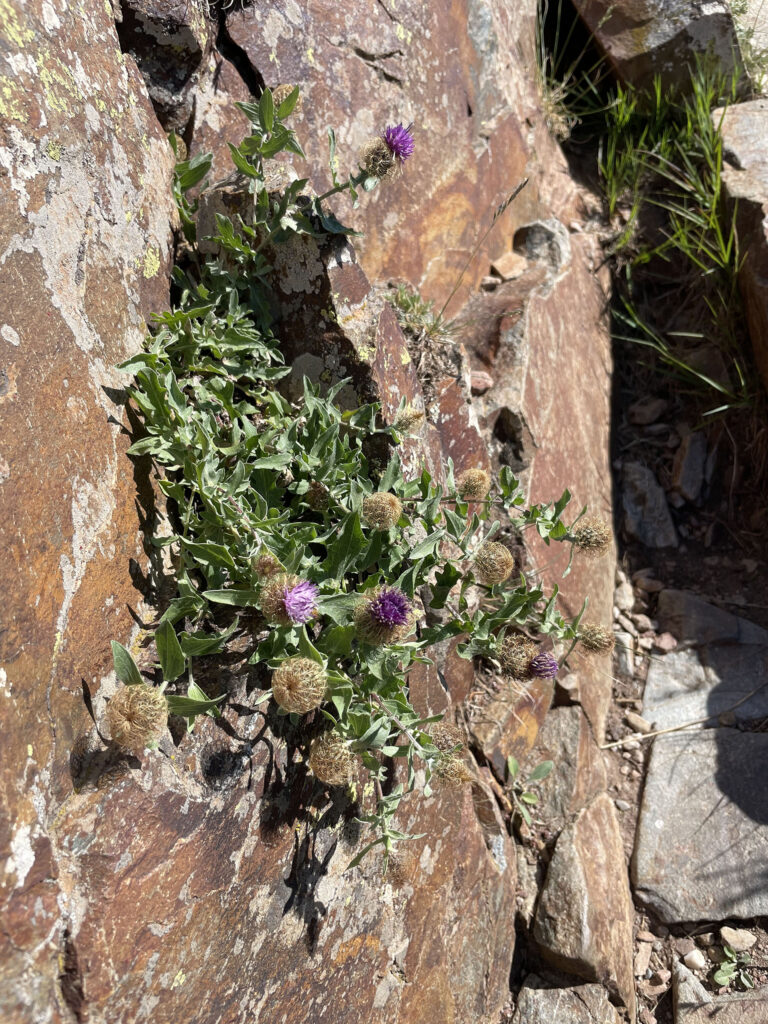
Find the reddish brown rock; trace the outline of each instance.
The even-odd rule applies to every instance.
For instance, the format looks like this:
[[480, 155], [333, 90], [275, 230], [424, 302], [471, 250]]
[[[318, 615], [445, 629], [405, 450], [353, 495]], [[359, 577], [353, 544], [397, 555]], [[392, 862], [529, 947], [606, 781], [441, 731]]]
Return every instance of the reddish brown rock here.
[[600, 981], [613, 997], [626, 1005], [633, 1019], [635, 1006], [632, 933], [634, 913], [627, 877], [622, 841], [613, 805], [607, 794], [600, 794], [588, 807], [581, 811], [573, 824], [561, 833], [548, 869], [536, 916], [534, 935], [545, 958], [555, 966], [589, 980]]
[[475, 742], [501, 779], [505, 777], [507, 758], [511, 756], [522, 763], [535, 743], [540, 729], [551, 704], [553, 693], [553, 682], [549, 680], [535, 678], [523, 684], [499, 680], [498, 691], [489, 698], [482, 694], [478, 694], [476, 700], [471, 702], [470, 730]]
[[532, 768], [541, 761], [550, 760], [554, 762], [554, 768], [548, 777], [536, 785], [540, 797], [538, 814], [552, 828], [559, 827], [574, 813], [580, 810], [606, 788], [607, 779], [603, 756], [595, 742], [590, 726], [580, 706], [552, 708], [545, 719], [534, 748], [526, 764]]

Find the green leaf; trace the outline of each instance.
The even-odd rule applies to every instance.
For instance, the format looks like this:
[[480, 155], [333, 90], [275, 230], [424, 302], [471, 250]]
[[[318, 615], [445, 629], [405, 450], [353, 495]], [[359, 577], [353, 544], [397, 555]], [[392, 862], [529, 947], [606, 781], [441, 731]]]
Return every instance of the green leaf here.
[[202, 596], [207, 600], [214, 603], [240, 607], [247, 606], [259, 606], [259, 593], [253, 590], [225, 589], [215, 589], [202, 592]]
[[259, 120], [262, 130], [266, 133], [272, 132], [274, 121], [274, 103], [272, 94], [269, 88], [265, 88], [260, 98], [258, 108], [259, 116]]
[[538, 797], [534, 794], [529, 792], [525, 792], [521, 794], [520, 799], [523, 803], [530, 805], [534, 805], [538, 804]]
[[444, 529], [440, 529], [430, 535], [418, 544], [410, 551], [409, 555], [410, 561], [416, 561], [426, 557], [434, 553], [437, 549], [446, 532]]
[[336, 170], [336, 139], [334, 129], [330, 127], [328, 128], [329, 148], [329, 164], [333, 185], [338, 186], [339, 182]]
[[543, 761], [537, 765], [528, 777], [528, 782], [537, 781], [542, 780], [548, 776], [554, 767], [554, 762], [550, 761]]
[[227, 548], [222, 545], [211, 542], [195, 542], [182, 538], [182, 541], [186, 549], [201, 563], [216, 565], [227, 568], [234, 568], [235, 564]]
[[328, 554], [323, 564], [323, 569], [327, 576], [332, 579], [341, 580], [345, 573], [354, 563], [366, 544], [357, 512], [351, 512], [345, 516], [337, 539], [333, 539], [328, 542]]
[[118, 679], [127, 685], [139, 685], [145, 683], [133, 658], [127, 649], [123, 645], [113, 640], [111, 644], [115, 671]]
[[336, 595], [321, 595], [317, 598], [316, 606], [320, 614], [329, 616], [338, 626], [346, 626], [352, 617], [355, 608], [360, 602], [360, 597], [356, 594], [338, 594]]
[[309, 638], [305, 626], [302, 626], [299, 635], [299, 639], [298, 643], [299, 651], [303, 657], [313, 661], [324, 666], [324, 660], [322, 654], [316, 649]]
[[212, 699], [207, 698], [201, 689], [194, 684], [195, 690], [204, 696], [197, 697], [174, 695], [166, 695], [170, 713], [180, 715], [184, 717], [194, 717], [201, 714], [212, 712], [215, 717], [220, 717], [218, 703], [225, 699], [225, 695]]
[[169, 621], [165, 620], [159, 626], [155, 635], [156, 645], [164, 680], [171, 683], [184, 672], [186, 665], [186, 660], [174, 628]]
[[259, 172], [249, 160], [241, 154], [240, 150], [232, 144], [228, 143], [232, 159], [237, 169], [250, 178], [255, 178], [259, 177]]
[[298, 100], [300, 92], [299, 86], [295, 86], [291, 92], [279, 105], [277, 109], [277, 115], [280, 120], [283, 120], [290, 116], [294, 109]]
[[512, 756], [507, 757], [507, 769], [510, 779], [513, 780], [517, 777], [519, 770], [519, 762]]

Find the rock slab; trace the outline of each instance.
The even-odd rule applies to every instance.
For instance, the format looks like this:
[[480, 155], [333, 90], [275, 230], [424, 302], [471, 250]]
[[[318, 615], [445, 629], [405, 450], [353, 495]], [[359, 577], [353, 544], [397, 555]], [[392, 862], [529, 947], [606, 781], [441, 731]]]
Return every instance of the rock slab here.
[[651, 548], [678, 547], [678, 538], [664, 492], [651, 469], [639, 463], [629, 462], [624, 464], [622, 472], [622, 501], [624, 513], [624, 527], [630, 537]]
[[591, 981], [599, 981], [615, 999], [621, 1001], [634, 1017], [635, 999], [632, 955], [634, 911], [628, 883], [621, 835], [612, 801], [604, 792], [594, 800], [559, 837], [540, 898], [534, 926], [534, 936], [545, 959], [556, 967]]
[[765, 866], [768, 861], [768, 797], [763, 776], [768, 749], [768, 734], [746, 733], [724, 727], [691, 733], [656, 737], [651, 755], [640, 814], [631, 874], [636, 893], [666, 923], [752, 918], [768, 913], [768, 892], [765, 885]]
[[515, 1013], [511, 1024], [619, 1024], [620, 1020], [618, 1013], [608, 1000], [605, 990], [599, 985], [585, 985], [568, 988], [547, 988], [545, 982], [531, 974], [526, 980], [519, 994]]

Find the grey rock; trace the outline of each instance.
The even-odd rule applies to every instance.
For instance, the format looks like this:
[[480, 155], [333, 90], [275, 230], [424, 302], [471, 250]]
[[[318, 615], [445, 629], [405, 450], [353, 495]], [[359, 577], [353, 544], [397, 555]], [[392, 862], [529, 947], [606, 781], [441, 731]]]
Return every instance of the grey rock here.
[[630, 536], [649, 547], [658, 548], [678, 546], [677, 533], [669, 510], [664, 492], [650, 469], [639, 463], [624, 463], [622, 475], [622, 501], [624, 513], [624, 526]]
[[629, 677], [633, 676], [635, 668], [633, 648], [634, 644], [634, 638], [629, 632], [623, 631], [617, 631], [615, 634], [616, 644], [615, 653], [617, 670], [620, 675], [624, 675]]
[[609, 1002], [605, 991], [600, 985], [592, 984], [569, 988], [547, 988], [545, 982], [535, 975], [529, 975], [519, 994], [513, 1024], [584, 1024], [620, 1024], [620, 1019], [616, 1010]]
[[669, 403], [664, 398], [648, 396], [633, 403], [627, 410], [627, 416], [630, 423], [637, 425], [648, 425], [654, 423], [665, 411]]
[[533, 752], [529, 755], [528, 764], [533, 765], [543, 760], [554, 760], [555, 768], [537, 787], [540, 799], [538, 810], [543, 819], [556, 828], [568, 817], [582, 808], [607, 787], [607, 779], [603, 756], [596, 744], [588, 721], [579, 706], [552, 708], [544, 720]]
[[667, 631], [673, 634], [681, 644], [701, 645], [716, 642], [725, 642], [768, 645], [768, 631], [746, 620], [713, 605], [690, 591], [667, 589], [659, 594], [656, 617], [661, 631]]
[[537, 908], [534, 935], [544, 958], [558, 968], [589, 980], [599, 978], [614, 999], [621, 999], [634, 1018], [635, 999], [632, 955], [634, 910], [627, 880], [622, 840], [614, 806], [607, 794], [603, 793], [581, 812], [572, 824], [562, 832], [557, 842]]
[[[712, 716], [715, 725], [715, 717], [730, 711], [735, 704], [768, 681], [768, 645], [747, 645], [714, 644], [699, 649], [679, 648], [662, 657], [652, 659], [647, 676], [642, 715], [648, 720], [656, 723], [657, 728], [669, 728]], [[749, 721], [768, 716], [768, 685], [734, 709], [732, 723]]]
[[768, 1017], [768, 991], [764, 988], [744, 993], [733, 993], [723, 996], [712, 996], [692, 973], [683, 964], [675, 964], [673, 976], [673, 998], [675, 1024], [764, 1024]]
[[684, 437], [675, 455], [672, 472], [672, 488], [688, 501], [694, 502], [699, 497], [704, 480], [704, 474], [707, 455], [707, 444], [705, 436], [699, 432], [695, 432]]
[[731, 729], [714, 729], [693, 733], [662, 736], [654, 741], [638, 824], [632, 872], [636, 895], [666, 923], [753, 917], [768, 914], [768, 888], [765, 883], [768, 858], [768, 794], [764, 781], [764, 767], [768, 751], [768, 734], [744, 733]]
[[757, 938], [754, 934], [746, 929], [737, 929], [725, 926], [720, 929], [720, 936], [723, 942], [730, 946], [736, 952], [746, 952], [755, 945]]
[[515, 248], [519, 255], [524, 255], [529, 260], [546, 263], [552, 275], [557, 275], [570, 264], [572, 259], [570, 236], [564, 225], [554, 217], [545, 220], [535, 221], [522, 226], [515, 233], [514, 240]]
[[619, 610], [623, 612], [628, 612], [632, 610], [635, 600], [634, 590], [632, 586], [628, 581], [624, 581], [615, 588], [614, 595], [614, 603]]

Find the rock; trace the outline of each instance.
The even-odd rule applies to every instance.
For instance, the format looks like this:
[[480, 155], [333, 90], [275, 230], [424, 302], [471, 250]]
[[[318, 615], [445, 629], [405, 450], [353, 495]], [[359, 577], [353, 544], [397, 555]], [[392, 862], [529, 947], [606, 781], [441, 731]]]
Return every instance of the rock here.
[[632, 586], [628, 581], [624, 581], [615, 588], [614, 595], [614, 604], [621, 612], [630, 612], [634, 605], [635, 599], [634, 590]]
[[631, 633], [624, 631], [616, 631], [615, 634], [616, 643], [615, 654], [618, 674], [629, 677], [634, 675], [635, 668], [634, 651], [634, 639]]
[[516, 252], [507, 252], [502, 256], [494, 259], [491, 265], [492, 271], [496, 273], [501, 280], [505, 281], [513, 279], [521, 275], [527, 269], [528, 261], [526, 257]]
[[768, 751], [768, 734], [744, 733], [729, 729], [710, 729], [699, 732], [656, 737], [652, 750], [640, 813], [632, 871], [636, 895], [667, 923], [754, 917], [768, 913], [768, 895], [761, 880], [768, 855], [768, 800], [762, 778], [762, 766]]
[[648, 720], [637, 714], [629, 710], [625, 715], [626, 722], [634, 731], [646, 734], [652, 732], [654, 727]]
[[624, 526], [629, 536], [649, 547], [657, 548], [674, 547], [678, 545], [677, 533], [668, 508], [666, 498], [653, 473], [649, 468], [639, 463], [628, 462], [623, 464], [622, 477], [622, 500], [624, 512]]
[[627, 411], [627, 417], [630, 423], [637, 425], [647, 425], [655, 422], [666, 410], [669, 404], [667, 400], [659, 397], [648, 396], [637, 401], [630, 405]]
[[657, 614], [660, 629], [672, 633], [680, 643], [700, 645], [716, 642], [725, 642], [741, 644], [768, 645], [768, 631], [709, 603], [699, 596], [689, 591], [668, 589], [661, 592], [658, 599]]
[[470, 717], [469, 726], [470, 734], [488, 762], [492, 764], [500, 777], [505, 775], [507, 758], [512, 756], [522, 764], [533, 747], [551, 704], [554, 689], [552, 680], [534, 679], [521, 688], [519, 684], [506, 684], [497, 695]]
[[470, 378], [471, 390], [473, 395], [481, 395], [494, 386], [494, 380], [491, 375], [482, 371], [472, 371]]
[[657, 936], [651, 932], [646, 930], [639, 930], [636, 935], [636, 938], [638, 942], [648, 943], [652, 944], [657, 941]]
[[644, 1007], [640, 1010], [639, 1017], [640, 1024], [657, 1024], [657, 1017], [646, 1007]]
[[674, 950], [683, 958], [695, 949], [695, 942], [694, 938], [688, 935], [676, 938], [674, 938], [671, 943]]
[[565, 988], [548, 988], [543, 980], [534, 975], [529, 975], [520, 991], [512, 1024], [552, 1024], [559, 1022], [570, 1024], [620, 1024], [620, 1019], [616, 1010], [610, 1003], [604, 989], [596, 984]]
[[561, 834], [557, 842], [540, 898], [534, 928], [534, 935], [544, 958], [558, 968], [586, 979], [599, 979], [615, 999], [620, 999], [633, 1017], [635, 1004], [632, 956], [632, 926], [634, 913], [626, 875], [622, 840], [612, 802], [606, 794], [600, 794]]
[[694, 949], [684, 956], [683, 961], [686, 967], [687, 967], [691, 970], [704, 970], [707, 965], [707, 959], [704, 953], [699, 949]]
[[641, 613], [635, 613], [631, 615], [631, 619], [639, 632], [650, 632], [654, 630], [658, 623], [645, 614]]
[[677, 640], [670, 632], [664, 632], [653, 638], [652, 646], [657, 649], [665, 653], [668, 653], [676, 648], [678, 644]]
[[633, 621], [623, 614], [621, 612], [616, 618], [617, 624], [622, 627], [622, 629], [634, 638], [638, 636], [638, 632]]
[[634, 582], [637, 588], [648, 593], [655, 593], [664, 589], [664, 584], [660, 581], [649, 576], [639, 576]]
[[723, 996], [713, 997], [690, 971], [683, 964], [675, 964], [673, 976], [673, 985], [675, 1024], [763, 1024], [768, 1017], [768, 994], [764, 988], [744, 993], [734, 993]]
[[707, 442], [705, 436], [699, 432], [694, 432], [684, 437], [673, 461], [671, 487], [688, 501], [694, 502], [698, 499], [704, 480], [704, 470], [707, 457]]
[[754, 946], [757, 940], [756, 936], [752, 933], [745, 929], [737, 929], [726, 926], [720, 928], [720, 936], [723, 943], [728, 944], [736, 953], [745, 952]]
[[764, 142], [768, 134], [768, 100], [763, 98], [713, 111], [713, 121], [722, 132], [725, 161], [723, 171], [723, 179], [727, 196], [735, 208], [739, 250], [743, 255], [739, 275], [739, 282], [745, 306], [746, 317], [756, 363], [764, 384], [768, 389], [768, 150]]
[[[699, 649], [680, 648], [657, 659], [652, 659], [647, 676], [642, 714], [645, 718], [656, 723], [657, 728], [668, 728], [728, 712], [734, 715], [733, 722], [744, 722], [768, 716], [768, 687], [759, 689], [768, 679], [768, 646], [750, 645], [713, 644]], [[759, 691], [747, 700], [742, 699], [755, 690]], [[742, 701], [731, 713], [731, 706]]]
[[614, 803], [617, 809], [622, 812], [628, 812], [631, 808], [631, 804], [625, 800], [619, 799], [615, 799]]
[[607, 0], [575, 0], [574, 5], [617, 73], [625, 82], [637, 87], [650, 85], [654, 75], [660, 75], [665, 90], [675, 86], [690, 88], [688, 67], [693, 65], [695, 57], [710, 50], [724, 72], [733, 70], [738, 60], [739, 49], [731, 14], [727, 5], [716, 1], [701, 6], [688, 0], [637, 0], [632, 3], [612, 4]]
[[580, 706], [552, 708], [545, 718], [532, 753], [526, 763], [532, 767], [544, 760], [554, 760], [554, 767], [547, 778], [536, 786], [540, 796], [539, 813], [551, 828], [558, 828], [573, 814], [579, 811], [606, 788], [607, 779], [603, 756], [595, 742], [590, 726]]
[[650, 959], [652, 951], [652, 945], [647, 943], [640, 942], [635, 955], [634, 972], [636, 977], [644, 977], [649, 967]]

